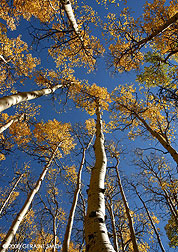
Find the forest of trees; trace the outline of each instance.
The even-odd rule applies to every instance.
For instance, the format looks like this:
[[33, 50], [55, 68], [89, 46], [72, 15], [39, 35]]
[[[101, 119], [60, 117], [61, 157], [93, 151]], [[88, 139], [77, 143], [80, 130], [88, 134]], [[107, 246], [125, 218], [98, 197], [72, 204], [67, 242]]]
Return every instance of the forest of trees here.
[[0, 252], [11, 251], [64, 252], [172, 252], [178, 250], [178, 145], [177, 141], [178, 109], [178, 6], [177, 0], [153, 0], [147, 1], [117, 0], [1, 0], [0, 5], [0, 224]]

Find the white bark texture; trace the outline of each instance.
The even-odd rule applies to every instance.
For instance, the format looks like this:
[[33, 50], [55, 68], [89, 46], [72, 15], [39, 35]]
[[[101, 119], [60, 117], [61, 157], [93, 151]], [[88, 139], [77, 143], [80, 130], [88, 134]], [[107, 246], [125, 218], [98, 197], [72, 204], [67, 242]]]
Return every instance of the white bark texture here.
[[8, 196], [4, 202], [3, 203], [0, 209], [0, 215], [1, 215], [4, 209], [8, 203], [13, 193], [21, 179], [24, 175], [25, 174], [21, 174], [15, 183], [10, 192]]
[[109, 211], [111, 221], [112, 227], [113, 238], [114, 248], [116, 252], [119, 252], [119, 246], [117, 236], [117, 232], [116, 227], [115, 218], [113, 210], [113, 205], [112, 200], [109, 196], [109, 199], [111, 200], [107, 201], [106, 207], [107, 205], [108, 213]]
[[129, 205], [123, 188], [119, 172], [118, 167], [119, 162], [116, 156], [117, 161], [116, 170], [116, 171], [118, 182], [119, 187], [121, 195], [124, 205], [128, 221], [130, 233], [130, 235], [133, 247], [133, 251], [135, 252], [139, 252], [138, 246], [135, 233], [132, 217], [131, 217]]
[[62, 249], [62, 252], [68, 252], [69, 250], [70, 241], [72, 229], [74, 218], [76, 208], [78, 200], [78, 196], [81, 188], [81, 179], [82, 171], [85, 159], [85, 149], [83, 149], [82, 161], [81, 162], [78, 174], [77, 181], [77, 185], [75, 190], [74, 195], [72, 206], [69, 214], [68, 221], [65, 233]]
[[25, 114], [20, 114], [22, 115], [19, 115], [14, 118], [13, 118], [8, 122], [2, 126], [0, 128], [0, 135], [2, 133], [12, 125], [13, 123], [23, 120], [25, 116]]
[[141, 197], [135, 186], [134, 187], [134, 188], [136, 192], [136, 193], [143, 205], [146, 211], [148, 217], [155, 233], [158, 241], [158, 243], [162, 252], [166, 252], [163, 245], [158, 231], [155, 225], [148, 209], [144, 201]]
[[53, 245], [52, 252], [56, 252], [57, 250], [56, 251], [57, 241], [57, 231], [56, 220], [56, 216], [53, 216]]
[[2, 243], [0, 248], [0, 252], [5, 252], [8, 248], [18, 229], [20, 224], [28, 211], [31, 204], [36, 194], [39, 190], [43, 180], [58, 150], [59, 144], [53, 152], [48, 162], [44, 168], [34, 188], [32, 189], [25, 202], [19, 213], [18, 213], [11, 226], [5, 238]]
[[64, 9], [69, 20], [70, 21], [75, 32], [78, 36], [81, 41], [82, 43], [83, 41], [83, 39], [80, 33], [76, 19], [74, 15], [74, 14], [70, 0], [61, 0], [64, 7]]
[[54, 92], [58, 89], [63, 87], [63, 85], [62, 84], [58, 84], [53, 87], [49, 88], [46, 88], [39, 90], [28, 92], [20, 92], [16, 94], [8, 96], [7, 96], [0, 98], [0, 112], [1, 112], [9, 108], [22, 102], [31, 100], [42, 96], [50, 94]]
[[106, 169], [107, 161], [104, 144], [104, 137], [102, 129], [102, 125], [101, 114], [98, 106], [96, 113], [97, 117], [96, 130], [96, 137], [94, 146], [95, 152], [95, 165], [92, 170], [91, 175], [90, 183], [88, 193], [88, 206], [87, 213], [85, 221], [85, 228], [86, 250], [88, 252], [114, 252], [113, 246], [111, 244], [109, 239], [107, 230], [105, 222], [105, 212], [104, 185]]

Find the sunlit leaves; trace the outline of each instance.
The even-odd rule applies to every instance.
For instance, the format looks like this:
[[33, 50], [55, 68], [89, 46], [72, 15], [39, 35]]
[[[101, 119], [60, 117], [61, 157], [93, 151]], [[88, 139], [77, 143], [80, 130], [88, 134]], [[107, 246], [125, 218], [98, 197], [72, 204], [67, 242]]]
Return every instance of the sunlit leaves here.
[[105, 23], [104, 28], [107, 32], [111, 41], [109, 49], [110, 49], [113, 60], [113, 64], [116, 69], [121, 72], [124, 71], [129, 71], [132, 69], [139, 69], [140, 65], [144, 63], [144, 53], [140, 50], [148, 44], [150, 47], [160, 51], [162, 60], [166, 60], [171, 59], [177, 60], [177, 15], [177, 1], [171, 1], [169, 6], [166, 6], [166, 1], [164, 0], [160, 1], [156, 0], [152, 3], [146, 3], [144, 7], [144, 12], [142, 17], [141, 15], [138, 19], [134, 19], [129, 12], [128, 8], [123, 9], [122, 14], [118, 17], [112, 14], [108, 15], [108, 23]]
[[75, 101], [77, 105], [83, 108], [91, 115], [95, 114], [97, 102], [99, 103], [100, 107], [104, 110], [108, 110], [109, 104], [110, 102], [111, 104], [111, 99], [109, 94], [106, 88], [97, 86], [98, 85], [94, 84], [91, 86], [90, 86], [86, 84], [82, 84], [78, 83], [70, 88], [70, 97]]
[[126, 125], [130, 128], [129, 137], [134, 139], [134, 135], [140, 135], [144, 126], [143, 120], [147, 123], [151, 129], [159, 133], [167, 141], [171, 141], [172, 138], [174, 138], [175, 130], [171, 127], [169, 122], [174, 118], [176, 112], [175, 110], [171, 110], [171, 106], [164, 101], [159, 101], [153, 98], [155, 97], [151, 95], [143, 94], [145, 95], [144, 99], [138, 99], [138, 93], [132, 85], [130, 86], [126, 85], [124, 86], [120, 86], [114, 90], [112, 98], [115, 102], [114, 107], [117, 113], [113, 112], [113, 117], [114, 119], [111, 125], [118, 122], [124, 123]]
[[37, 123], [33, 132], [34, 136], [39, 144], [40, 146], [38, 151], [42, 153], [46, 153], [47, 146], [50, 147], [55, 148], [53, 147], [59, 144], [60, 144], [60, 148], [63, 152], [58, 151], [58, 156], [62, 158], [62, 153], [67, 154], [68, 154], [71, 149], [74, 148], [75, 144], [73, 143], [73, 139], [71, 136], [70, 131], [71, 127], [69, 123], [65, 123], [63, 124], [55, 119], [53, 121], [51, 120], [45, 123], [43, 122]]
[[27, 43], [21, 40], [21, 36], [20, 34], [17, 38], [11, 39], [7, 37], [7, 31], [4, 25], [0, 23], [0, 58], [1, 56], [0, 63], [0, 70], [1, 68], [0, 79], [1, 93], [2, 93], [13, 86], [12, 85], [16, 80], [17, 78], [21, 77], [21, 81], [25, 78], [30, 77], [31, 79], [31, 75], [36, 66], [40, 64], [40, 61], [29, 53], [28, 52], [28, 47]]
[[16, 124], [12, 124], [9, 131], [12, 136], [12, 137], [17, 144], [19, 146], [27, 144], [30, 141], [31, 137], [31, 131], [29, 126], [27, 122], [17, 122]]
[[84, 39], [82, 43], [79, 38], [75, 37], [69, 41], [66, 46], [66, 44], [58, 46], [58, 41], [56, 41], [56, 44], [50, 49], [49, 50], [50, 55], [54, 58], [56, 62], [57, 68], [61, 68], [65, 64], [67, 64], [69, 68], [80, 67], [82, 66], [87, 68], [90, 70], [94, 70], [95, 65], [96, 61], [95, 57], [100, 54], [104, 53], [104, 49], [96, 37], [92, 36], [91, 36], [85, 32], [81, 32], [81, 37], [82, 35]]
[[85, 121], [85, 125], [87, 126], [85, 126], [87, 130], [89, 135], [93, 135], [96, 131], [96, 123], [94, 119], [89, 119]]
[[166, 232], [169, 239], [170, 240], [169, 245], [170, 247], [174, 248], [178, 247], [178, 227], [175, 221], [175, 219], [172, 215], [171, 217], [168, 221], [168, 222], [165, 227]]

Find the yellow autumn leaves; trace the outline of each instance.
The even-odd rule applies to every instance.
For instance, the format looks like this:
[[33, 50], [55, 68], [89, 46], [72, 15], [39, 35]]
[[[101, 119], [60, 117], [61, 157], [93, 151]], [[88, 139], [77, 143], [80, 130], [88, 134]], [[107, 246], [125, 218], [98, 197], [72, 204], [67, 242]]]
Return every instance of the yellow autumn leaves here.
[[144, 6], [144, 10], [143, 15], [135, 19], [130, 15], [128, 8], [124, 8], [119, 18], [115, 14], [109, 13], [107, 17], [107, 23], [104, 24], [104, 28], [105, 32], [109, 34], [110, 44], [109, 48], [113, 59], [113, 64], [116, 69], [120, 72], [127, 71], [134, 69], [139, 69], [141, 64], [143, 64], [144, 60], [144, 52], [140, 52], [143, 47], [149, 47], [154, 50], [159, 51], [163, 59], [167, 56], [177, 60], [177, 45], [176, 41], [177, 29], [176, 19], [171, 22], [172, 17], [177, 14], [178, 4], [175, 0], [170, 1], [169, 5], [165, 5], [167, 4], [166, 0], [154, 0], [152, 4], [147, 2]]
[[162, 101], [156, 100], [154, 96], [144, 94], [142, 99], [138, 99], [138, 93], [135, 88], [131, 85], [126, 85], [124, 86], [120, 86], [114, 90], [111, 96], [114, 102], [114, 106], [115, 110], [113, 111], [112, 120], [110, 123], [111, 127], [118, 127], [121, 122], [128, 126], [129, 130], [128, 136], [134, 140], [135, 136], [142, 134], [141, 133], [146, 124], [149, 125], [149, 128], [158, 133], [167, 141], [171, 141], [174, 137], [175, 133], [175, 128], [169, 126], [169, 119], [166, 113], [169, 113], [169, 117], [176, 115], [177, 112], [175, 110], [171, 110], [171, 104], [167, 105], [166, 101]]
[[97, 86], [98, 85], [94, 84], [91, 86], [86, 84], [78, 83], [75, 85], [70, 87], [69, 97], [73, 99], [76, 104], [84, 109], [91, 115], [95, 114], [97, 103], [98, 101], [100, 108], [102, 108], [104, 110], [108, 110], [109, 106], [109, 103], [111, 103], [111, 100], [110, 95], [107, 90], [106, 88]]
[[10, 88], [11, 88], [17, 77], [31, 77], [31, 75], [36, 66], [40, 64], [40, 60], [28, 53], [28, 47], [27, 43], [21, 40], [21, 36], [20, 35], [16, 38], [10, 39], [7, 37], [7, 30], [4, 25], [0, 23], [0, 73], [0, 93], [2, 94]]

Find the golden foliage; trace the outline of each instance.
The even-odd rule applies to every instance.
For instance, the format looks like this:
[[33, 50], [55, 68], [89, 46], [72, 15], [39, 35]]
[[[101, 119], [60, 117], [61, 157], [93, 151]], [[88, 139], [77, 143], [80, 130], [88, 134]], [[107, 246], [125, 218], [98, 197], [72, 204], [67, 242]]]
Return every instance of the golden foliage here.
[[59, 46], [58, 45], [58, 41], [53, 45], [52, 49], [49, 49], [49, 51], [50, 55], [54, 58], [56, 62], [57, 68], [61, 68], [67, 64], [68, 68], [81, 67], [81, 66], [85, 67], [89, 69], [89, 71], [94, 70], [94, 67], [96, 62], [95, 55], [103, 54], [104, 50], [103, 46], [101, 45], [99, 41], [95, 36], [91, 36], [85, 32], [85, 34], [82, 30], [81, 34], [84, 38], [85, 39], [82, 43], [78, 36], [77, 38], [76, 36], [72, 39], [63, 45]]
[[73, 147], [74, 149], [75, 145], [74, 140], [70, 133], [71, 127], [70, 123], [65, 123], [63, 124], [55, 119], [53, 121], [51, 120], [45, 123], [43, 122], [37, 123], [33, 132], [34, 136], [41, 147], [41, 149], [39, 146], [39, 152], [44, 153], [47, 151], [47, 145], [53, 148], [59, 144], [60, 144], [60, 148], [62, 151], [58, 151], [58, 157], [62, 157], [62, 152], [67, 155]]
[[147, 47], [147, 43], [152, 49], [155, 49], [161, 53], [163, 59], [168, 55], [174, 58], [174, 60], [177, 60], [177, 36], [176, 38], [177, 30], [177, 23], [176, 21], [164, 28], [163, 26], [177, 13], [178, 5], [177, 1], [174, 0], [170, 1], [169, 6], [165, 5], [167, 4], [166, 0], [155, 0], [151, 3], [146, 2], [144, 6], [144, 11], [142, 15], [136, 19], [131, 16], [128, 8], [124, 8], [119, 19], [114, 13], [109, 13], [107, 17], [107, 23], [104, 24], [104, 29], [110, 35], [109, 40], [111, 41], [109, 49], [113, 58], [113, 64], [118, 71], [129, 71], [132, 69], [139, 69], [140, 65], [144, 63], [144, 51], [142, 54], [141, 50], [143, 47]]
[[96, 131], [96, 123], [94, 119], [89, 119], [85, 121], [85, 126], [87, 130], [89, 135], [93, 135]]
[[[164, 138], [164, 134], [166, 131], [166, 136], [169, 141], [174, 138], [175, 130], [174, 128], [169, 127], [169, 122], [166, 115], [165, 111], [169, 111], [170, 116], [176, 113], [171, 110], [171, 105], [166, 103], [166, 101], [161, 101], [155, 100], [153, 96], [151, 95], [145, 97], [145, 100], [137, 98], [138, 94], [133, 86], [134, 85], [126, 85], [124, 86], [120, 86], [113, 91], [113, 95], [112, 99], [115, 101], [115, 105], [116, 113], [113, 112], [113, 121], [110, 121], [111, 127], [115, 127], [120, 122], [125, 123], [123, 124], [129, 125], [129, 137], [133, 139], [137, 135], [141, 133], [141, 128], [145, 126], [143, 122], [144, 122], [154, 131], [160, 134]], [[118, 116], [117, 111], [120, 111]]]
[[20, 34], [17, 38], [9, 39], [7, 36], [7, 31], [4, 25], [0, 23], [0, 62], [1, 60], [0, 69], [0, 85], [1, 89], [0, 93], [4, 93], [7, 89], [11, 88], [13, 84], [15, 81], [15, 77], [31, 77], [31, 75], [36, 66], [40, 64], [40, 62], [35, 56], [34, 59], [30, 53], [28, 53], [28, 44], [21, 40], [21, 36]]
[[93, 115], [94, 114], [96, 110], [96, 105], [98, 101], [100, 107], [104, 110], [108, 110], [109, 104], [110, 102], [111, 104], [111, 99], [109, 94], [106, 88], [97, 86], [98, 85], [94, 84], [91, 86], [87, 85], [89, 84], [76, 83], [76, 84], [71, 86], [69, 92], [70, 98], [72, 98], [76, 103], [76, 104], [84, 109], [91, 115]]
[[23, 121], [25, 122], [17, 122], [11, 125], [9, 129], [9, 133], [11, 134], [13, 139], [17, 144], [19, 146], [21, 146], [27, 144], [31, 139], [31, 131], [29, 126], [27, 122]]
[[70, 183], [76, 184], [77, 180], [77, 173], [75, 165], [71, 165], [73, 166], [68, 167], [70, 166], [66, 166], [65, 169], [66, 174], [65, 176], [67, 181], [65, 182], [68, 184], [72, 184]]

